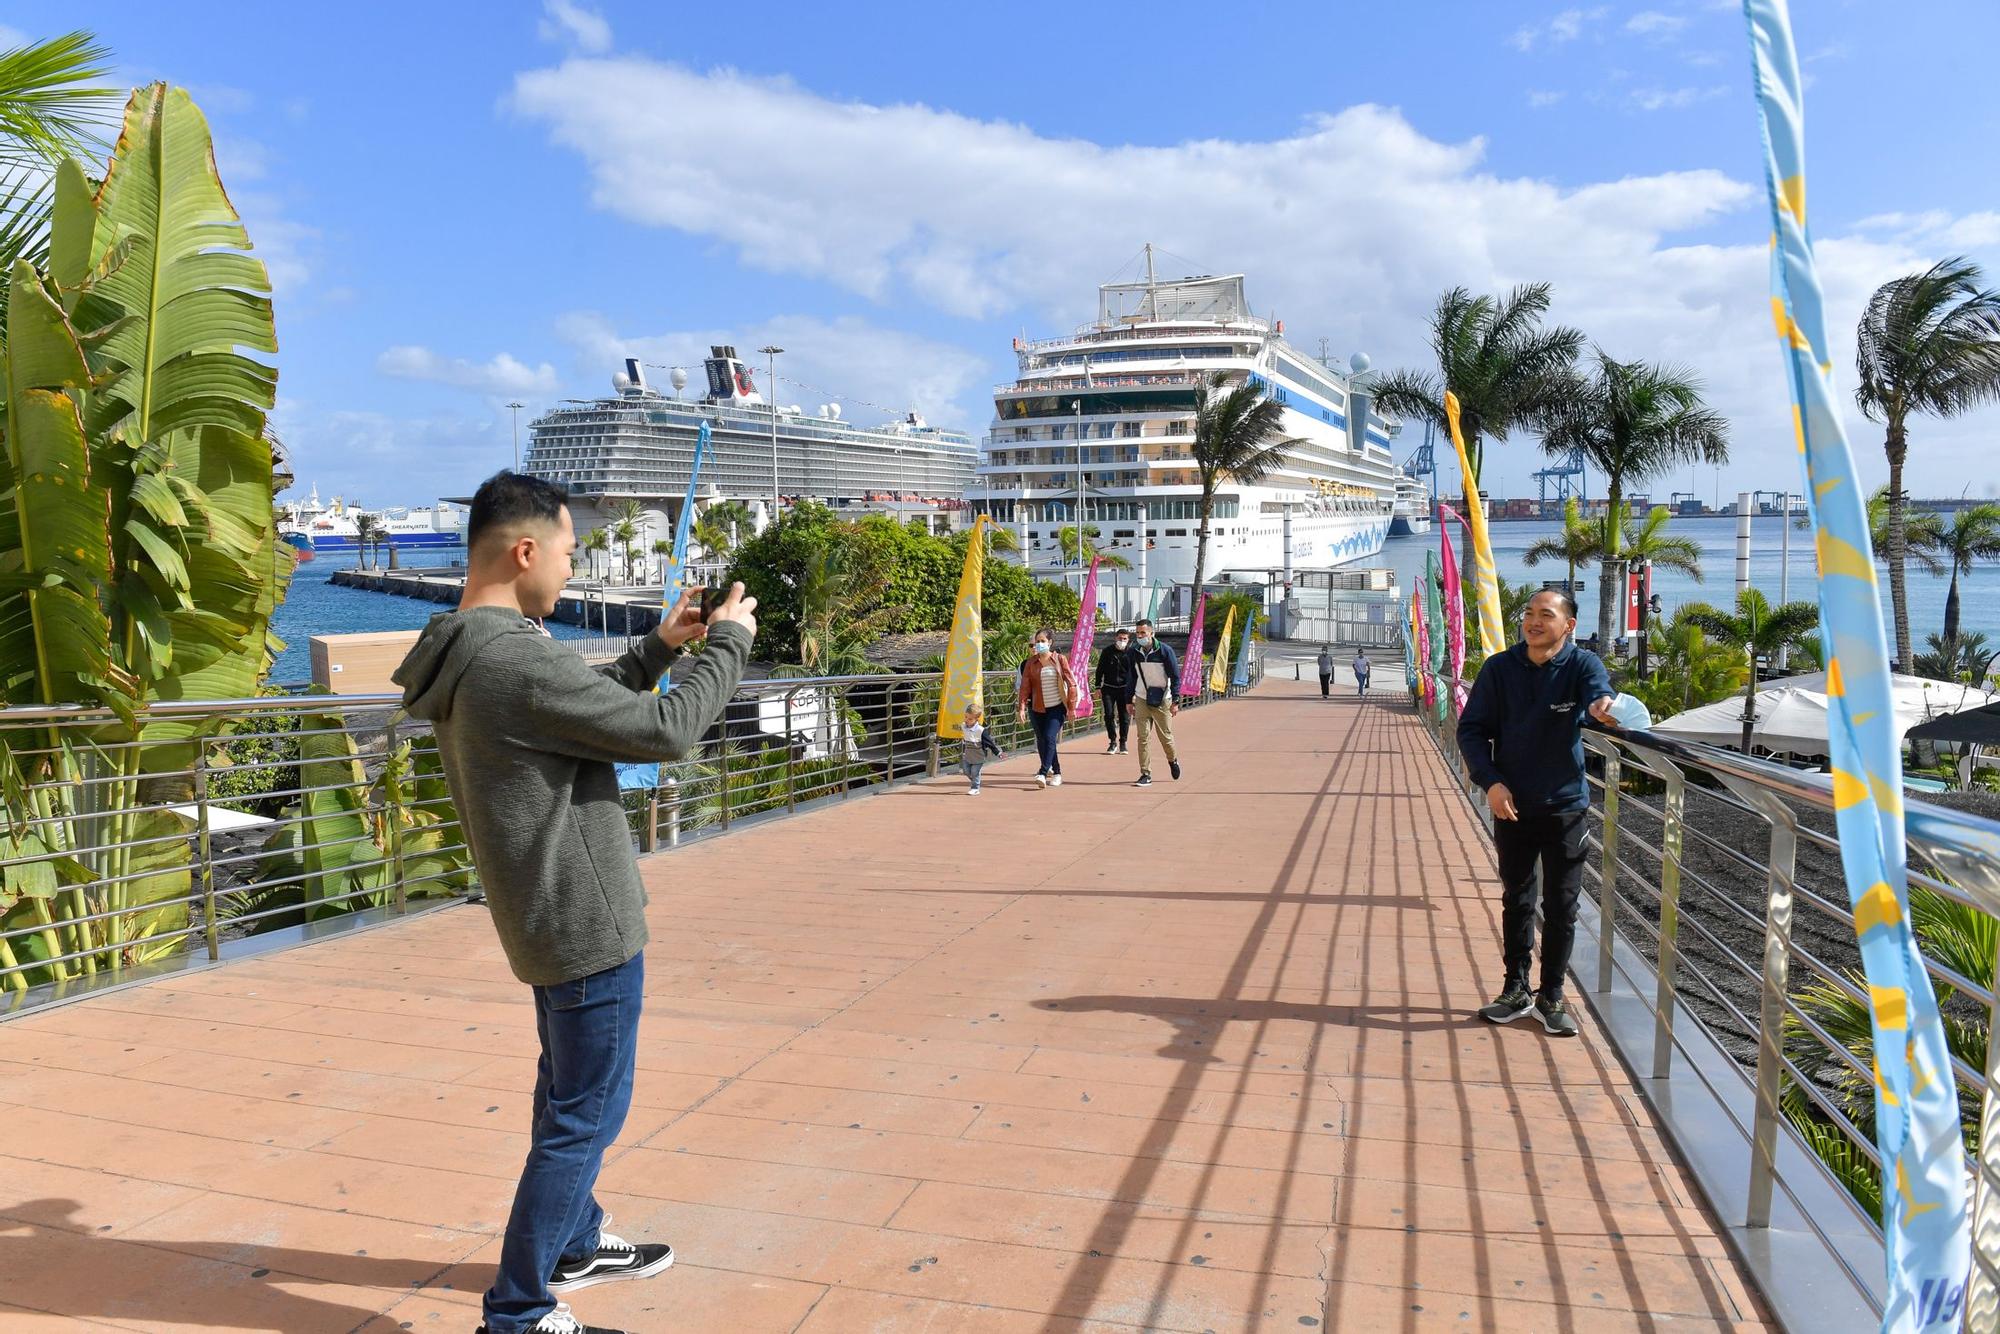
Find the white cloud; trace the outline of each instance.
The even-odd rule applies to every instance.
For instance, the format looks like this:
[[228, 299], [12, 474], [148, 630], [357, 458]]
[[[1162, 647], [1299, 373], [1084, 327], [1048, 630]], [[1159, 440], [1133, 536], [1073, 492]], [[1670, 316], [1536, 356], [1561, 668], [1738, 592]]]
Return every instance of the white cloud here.
[[384, 350], [376, 360], [377, 371], [396, 378], [429, 382], [499, 396], [553, 393], [559, 384], [556, 369], [546, 361], [532, 368], [504, 351], [483, 364], [460, 358], [446, 358], [420, 345], [397, 345]]
[[[296, 480], [288, 496], [303, 496], [317, 485], [324, 501], [338, 495], [351, 502], [375, 507], [426, 504], [442, 496], [467, 496], [479, 481], [513, 462], [509, 416], [503, 409], [483, 418], [447, 415], [400, 418], [379, 412], [333, 409], [281, 397], [271, 421], [289, 450]], [[526, 441], [525, 413], [521, 437]]]
[[1508, 39], [1508, 45], [1519, 51], [1528, 52], [1544, 39], [1553, 45], [1577, 40], [1586, 29], [1602, 20], [1609, 10], [1600, 6], [1588, 9], [1574, 8], [1561, 11], [1545, 24], [1524, 26], [1516, 30]]
[[[1423, 322], [1438, 292], [1459, 283], [1484, 292], [1544, 278], [1555, 285], [1556, 314], [1619, 356], [1684, 361], [1707, 377], [1715, 404], [1735, 421], [1740, 480], [1755, 487], [1781, 486], [1795, 468], [1766, 292], [1768, 224], [1761, 183], [1712, 170], [1673, 171], [1573, 185], [1493, 173], [1481, 139], [1449, 144], [1426, 137], [1395, 110], [1363, 105], [1312, 119], [1290, 136], [1264, 141], [1207, 140], [1168, 146], [1102, 145], [921, 106], [832, 101], [787, 82], [636, 59], [575, 60], [518, 77], [512, 106], [585, 161], [596, 206], [625, 220], [702, 237], [752, 268], [807, 277], [880, 300], [1006, 323], [988, 328], [993, 361], [1003, 364], [1006, 327], [1020, 321], [1056, 332], [1095, 316], [1095, 289], [1150, 240], [1208, 272], [1246, 272], [1256, 310], [1283, 317], [1294, 340], [1310, 348], [1324, 332], [1338, 351], [1368, 350], [1379, 366], [1420, 365], [1427, 359]], [[1923, 236], [1822, 227], [1820, 257], [1840, 367], [1852, 367], [1852, 323], [1873, 286], [1942, 254]], [[1968, 460], [1993, 428], [1992, 413], [1926, 429], [1937, 447], [1918, 468]], [[794, 377], [894, 404], [914, 398], [893, 383], [926, 367], [906, 358], [874, 394], [838, 369]], [[1495, 461], [1524, 485], [1533, 447], [1508, 445]], [[1937, 234], [1992, 225], [1975, 216], [1936, 224]], [[609, 375], [613, 346], [592, 348], [593, 374]], [[686, 335], [672, 356], [697, 358], [706, 335]], [[736, 330], [715, 339], [755, 347], [763, 332]], [[809, 343], [811, 335], [772, 333], [787, 348]], [[1880, 442], [1856, 421], [1857, 441]]]
[[1680, 110], [1727, 94], [1730, 90], [1723, 86], [1664, 88], [1653, 87], [1633, 89], [1629, 95], [1632, 105], [1643, 111]]
[[24, 32], [0, 23], [0, 51], [14, 50], [29, 44], [29, 39]]
[[991, 413], [990, 386], [1003, 371], [1000, 358], [848, 316], [827, 320], [805, 315], [784, 315], [740, 328], [633, 334], [619, 331], [599, 313], [579, 311], [558, 318], [556, 334], [577, 351], [581, 387], [571, 386], [579, 396], [595, 395], [624, 357], [639, 357], [654, 388], [671, 393], [668, 368], [682, 366], [691, 374], [689, 393], [699, 393], [704, 383], [702, 363], [712, 345], [733, 344], [749, 364], [760, 392], [768, 392], [766, 360], [752, 350], [767, 345], [787, 349], [778, 359], [779, 402], [798, 404], [810, 413], [829, 400], [840, 402], [847, 419], [869, 423], [914, 410], [933, 422], [979, 433]]
[[1567, 95], [1562, 91], [1530, 90], [1527, 95], [1528, 105], [1532, 108], [1546, 108], [1560, 103]]
[[1638, 35], [1660, 39], [1672, 37], [1685, 27], [1687, 21], [1684, 16], [1673, 15], [1653, 10], [1648, 10], [1632, 15], [1624, 25], [1626, 31]]
[[575, 0], [546, 0], [544, 16], [538, 24], [538, 36], [547, 41], [568, 41], [587, 54], [601, 54], [609, 50], [612, 44], [612, 32], [608, 21], [600, 14]]

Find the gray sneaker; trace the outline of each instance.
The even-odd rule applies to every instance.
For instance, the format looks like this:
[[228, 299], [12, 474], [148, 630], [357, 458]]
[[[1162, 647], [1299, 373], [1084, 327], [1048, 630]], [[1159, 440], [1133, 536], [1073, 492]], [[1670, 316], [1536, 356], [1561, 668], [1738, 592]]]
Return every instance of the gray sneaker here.
[[1535, 1000], [1523, 982], [1511, 982], [1496, 1000], [1478, 1011], [1479, 1017], [1491, 1023], [1506, 1024], [1529, 1014], [1535, 1010]]
[[1579, 1027], [1573, 1015], [1561, 998], [1540, 997], [1535, 1001], [1535, 1006], [1547, 1034], [1560, 1037], [1574, 1037], [1579, 1035]]

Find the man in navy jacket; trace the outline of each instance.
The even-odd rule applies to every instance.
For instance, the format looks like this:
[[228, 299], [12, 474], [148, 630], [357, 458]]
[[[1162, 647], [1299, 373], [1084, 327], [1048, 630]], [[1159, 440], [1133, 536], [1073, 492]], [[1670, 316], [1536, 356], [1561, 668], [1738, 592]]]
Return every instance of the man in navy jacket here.
[[[1457, 725], [1458, 743], [1474, 781], [1485, 790], [1492, 816], [1498, 867], [1503, 886], [1503, 945], [1506, 979], [1501, 996], [1479, 1012], [1489, 1022], [1506, 1023], [1538, 1011], [1547, 1033], [1574, 1037], [1579, 1029], [1563, 1001], [1562, 988], [1572, 946], [1582, 877], [1589, 792], [1584, 773], [1581, 730], [1587, 716], [1610, 726], [1613, 691], [1602, 660], [1569, 642], [1576, 623], [1576, 604], [1562, 591], [1544, 590], [1533, 597], [1521, 621], [1525, 641], [1485, 660]], [[1546, 891], [1539, 992], [1529, 993], [1538, 869]]]

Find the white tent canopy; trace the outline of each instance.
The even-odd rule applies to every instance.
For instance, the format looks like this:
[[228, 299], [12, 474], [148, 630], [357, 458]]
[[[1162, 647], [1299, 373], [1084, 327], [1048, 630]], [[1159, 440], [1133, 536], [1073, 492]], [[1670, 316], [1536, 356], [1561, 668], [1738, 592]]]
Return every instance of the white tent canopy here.
[[[1752, 744], [1777, 753], [1828, 754], [1828, 701], [1824, 671], [1769, 682], [1756, 693]], [[1969, 685], [1898, 675], [1892, 677], [1897, 736], [1931, 718], [1978, 708], [2000, 700], [1999, 696]], [[1741, 745], [1745, 701], [1740, 694], [1654, 723], [1653, 731], [1680, 739], [1730, 747]]]

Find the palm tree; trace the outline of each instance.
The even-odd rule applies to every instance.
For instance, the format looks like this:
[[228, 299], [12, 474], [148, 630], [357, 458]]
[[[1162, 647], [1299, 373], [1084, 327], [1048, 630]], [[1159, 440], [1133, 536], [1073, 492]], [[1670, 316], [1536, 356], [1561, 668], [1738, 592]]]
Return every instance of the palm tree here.
[[39, 271], [47, 268], [49, 230], [54, 189], [54, 167], [66, 157], [86, 161], [99, 157], [99, 131], [117, 112], [119, 89], [98, 83], [110, 76], [110, 53], [91, 33], [77, 32], [0, 51], [0, 313], [4, 313], [9, 276], [17, 259], [25, 259]]
[[610, 527], [610, 537], [616, 543], [624, 561], [625, 584], [632, 583], [632, 565], [636, 555], [645, 513], [643, 506], [635, 499], [626, 499], [613, 511]]
[[1952, 574], [1945, 609], [1942, 639], [1951, 640], [1958, 636], [1960, 613], [1959, 581], [1962, 576], [1970, 577], [1976, 561], [2000, 558], [2000, 505], [1983, 503], [1958, 511], [1943, 528], [1939, 552]]
[[[1699, 380], [1687, 369], [1636, 362], [1619, 362], [1598, 349], [1595, 368], [1586, 377], [1570, 376], [1564, 393], [1544, 414], [1543, 448], [1557, 456], [1579, 453], [1605, 477], [1609, 515], [1620, 513], [1626, 483], [1642, 481], [1696, 461], [1719, 465], [1728, 458], [1727, 420], [1704, 403]], [[1612, 642], [1622, 535], [1618, 523], [1606, 522], [1606, 549], [1600, 557], [1598, 644], [1605, 650]]]
[[1873, 293], [1857, 330], [1857, 402], [1868, 418], [1885, 423], [1884, 447], [1889, 466], [1886, 560], [1889, 567], [1898, 663], [1913, 662], [1905, 578], [1905, 511], [1908, 499], [1903, 489], [1903, 469], [1908, 449], [1907, 418], [1914, 412], [1949, 418], [2000, 394], [2000, 292], [1981, 288], [1981, 268], [1961, 256], [1940, 261], [1923, 272], [1891, 280]]
[[[1633, 565], [1650, 564], [1679, 572], [1699, 581], [1701, 577], [1701, 547], [1697, 541], [1668, 533], [1667, 528], [1673, 516], [1665, 506], [1654, 506], [1637, 527], [1621, 524], [1623, 551]], [[1639, 654], [1637, 667], [1643, 677], [1648, 667], [1647, 631], [1650, 609], [1646, 600], [1641, 598], [1638, 607]]]
[[[1567, 383], [1566, 376], [1585, 340], [1579, 331], [1561, 326], [1544, 329], [1541, 322], [1550, 305], [1550, 284], [1538, 283], [1518, 286], [1502, 297], [1472, 296], [1466, 288], [1456, 287], [1439, 297], [1429, 324], [1437, 371], [1399, 370], [1379, 378], [1372, 390], [1376, 405], [1403, 418], [1430, 422], [1441, 435], [1448, 432], [1443, 394], [1456, 394], [1472, 476], [1465, 479], [1465, 505], [1476, 504], [1485, 439], [1504, 440], [1513, 429], [1534, 426]], [[1464, 569], [1473, 565], [1469, 532], [1464, 538]]]
[[1100, 547], [1096, 541], [1102, 530], [1094, 524], [1082, 528], [1082, 550], [1079, 554], [1078, 528], [1074, 526], [1062, 527], [1058, 533], [1058, 546], [1064, 562], [1087, 566], [1090, 558], [1096, 557], [1105, 568], [1131, 569], [1131, 562], [1122, 556]]
[[[666, 539], [657, 539], [651, 543], [650, 551], [653, 555], [660, 558], [660, 577], [664, 580], [666, 571], [666, 567], [672, 556], [673, 546], [672, 542]], [[663, 589], [663, 592], [671, 591]]]
[[380, 540], [383, 528], [382, 521], [374, 515], [359, 511], [354, 514], [355, 538], [357, 553], [357, 569], [364, 568], [370, 555]]
[[712, 561], [725, 559], [752, 526], [752, 518], [748, 505], [738, 500], [712, 502], [701, 513], [694, 523], [691, 535]]
[[1656, 635], [1656, 651], [1651, 672], [1632, 684], [1632, 690], [1656, 717], [1665, 717], [1726, 698], [1740, 686], [1748, 671], [1739, 649], [1713, 641], [1689, 618], [1694, 606], [1681, 608]]
[[1755, 719], [1756, 668], [1759, 659], [1773, 659], [1781, 647], [1794, 647], [1802, 637], [1818, 630], [1820, 609], [1812, 602], [1793, 601], [1773, 609], [1761, 591], [1751, 586], [1738, 591], [1736, 615], [1730, 615], [1705, 604], [1695, 604], [1682, 608], [1687, 622], [1708, 636], [1749, 655], [1741, 749], [1747, 754], [1750, 750]]
[[816, 547], [806, 562], [800, 586], [799, 665], [811, 674], [822, 676], [866, 674], [882, 670], [867, 658], [866, 651], [900, 609], [880, 605], [888, 580], [888, 571], [858, 557], [853, 543], [829, 540]]
[[1252, 379], [1231, 385], [1228, 372], [1218, 371], [1196, 391], [1194, 439], [1191, 450], [1201, 484], [1200, 522], [1193, 588], [1198, 597], [1206, 575], [1205, 561], [1217, 488], [1226, 479], [1252, 486], [1277, 467], [1295, 442], [1282, 435], [1283, 407]]
[[585, 536], [581, 544], [586, 553], [587, 569], [590, 577], [596, 578], [597, 561], [597, 554], [608, 552], [610, 547], [610, 535], [604, 527], [598, 527]]
[[1549, 560], [1563, 559], [1567, 568], [1566, 588], [1574, 591], [1576, 566], [1599, 558], [1604, 548], [1604, 529], [1602, 524], [1592, 524], [1582, 519], [1577, 500], [1572, 496], [1565, 501], [1563, 521], [1564, 526], [1561, 535], [1541, 538], [1529, 546], [1523, 555], [1523, 563], [1531, 568]]
[[1973, 632], [1961, 635], [1927, 635], [1927, 651], [1914, 655], [1914, 674], [1939, 681], [1962, 682], [1983, 687], [1996, 659], [2000, 659], [2000, 646], [1990, 645], [1982, 632]]

